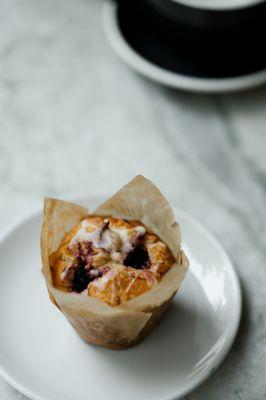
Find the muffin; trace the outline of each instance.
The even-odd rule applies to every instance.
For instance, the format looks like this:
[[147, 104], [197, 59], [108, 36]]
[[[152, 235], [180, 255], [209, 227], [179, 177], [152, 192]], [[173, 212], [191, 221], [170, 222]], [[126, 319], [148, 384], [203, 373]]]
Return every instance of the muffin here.
[[88, 342], [115, 349], [127, 348], [139, 342], [155, 325], [166, 310], [172, 298], [180, 286], [188, 267], [188, 261], [180, 245], [180, 231], [168, 202], [155, 186], [142, 176], [138, 176], [90, 214], [87, 209], [68, 202], [46, 198], [44, 206], [44, 219], [41, 235], [41, 246], [43, 271], [51, 300], [63, 313], [81, 337]]

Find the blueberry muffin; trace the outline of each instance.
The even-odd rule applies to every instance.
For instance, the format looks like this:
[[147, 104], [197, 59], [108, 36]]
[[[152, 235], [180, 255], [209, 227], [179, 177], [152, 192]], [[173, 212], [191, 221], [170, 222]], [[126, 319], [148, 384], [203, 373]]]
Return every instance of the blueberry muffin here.
[[42, 269], [51, 301], [58, 307], [82, 339], [90, 343], [114, 349], [124, 349], [139, 343], [153, 328], [161, 318], [184, 279], [189, 264], [180, 243], [181, 239], [179, 226], [175, 220], [173, 212], [168, 202], [158, 189], [146, 178], [139, 175], [90, 214], [87, 208], [61, 200], [46, 198], [44, 202], [44, 218], [41, 233], [41, 245]]

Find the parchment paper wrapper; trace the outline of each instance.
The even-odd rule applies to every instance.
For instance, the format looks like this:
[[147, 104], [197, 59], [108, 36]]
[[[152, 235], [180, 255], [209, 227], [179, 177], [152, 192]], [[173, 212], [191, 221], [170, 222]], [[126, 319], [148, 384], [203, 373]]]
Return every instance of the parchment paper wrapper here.
[[180, 247], [180, 232], [179, 227], [175, 220], [173, 212], [168, 202], [158, 189], [148, 180], [142, 176], [138, 176], [130, 182], [93, 212], [94, 215], [111, 216], [121, 218], [139, 220], [156, 233], [170, 248], [175, 258], [176, 262], [164, 276], [161, 281], [156, 287], [137, 297], [116, 307], [112, 307], [96, 298], [75, 293], [61, 291], [53, 287], [51, 273], [52, 255], [58, 248], [66, 234], [75, 226], [89, 215], [88, 209], [75, 204], [55, 199], [45, 198], [44, 205], [44, 220], [41, 232], [41, 241], [42, 267], [51, 301], [59, 308], [81, 337], [88, 342], [115, 349], [127, 348], [139, 342], [153, 328], [167, 308], [172, 298], [180, 286], [188, 268], [189, 262]]

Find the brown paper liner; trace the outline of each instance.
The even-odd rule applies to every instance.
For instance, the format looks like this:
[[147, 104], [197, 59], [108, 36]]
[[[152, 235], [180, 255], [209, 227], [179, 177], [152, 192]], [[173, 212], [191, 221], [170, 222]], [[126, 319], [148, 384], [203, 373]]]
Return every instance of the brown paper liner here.
[[60, 291], [53, 287], [50, 268], [52, 261], [51, 255], [56, 251], [66, 234], [82, 220], [88, 216], [88, 210], [75, 204], [59, 200], [46, 198], [44, 204], [44, 220], [41, 232], [41, 247], [43, 270], [51, 300], [57, 305], [81, 337], [88, 342], [115, 349], [123, 349], [138, 343], [147, 335], [159, 320], [167, 308], [172, 298], [181, 285], [189, 264], [187, 259], [180, 247], [180, 232], [179, 227], [175, 220], [173, 212], [168, 202], [158, 189], [148, 180], [141, 176], [137, 176], [112, 197], [101, 205], [94, 211], [93, 215], [111, 216], [121, 218], [139, 220], [156, 233], [170, 248], [175, 258], [176, 262], [166, 274], [156, 287], [137, 297], [116, 307], [112, 307], [98, 299], [89, 296]]

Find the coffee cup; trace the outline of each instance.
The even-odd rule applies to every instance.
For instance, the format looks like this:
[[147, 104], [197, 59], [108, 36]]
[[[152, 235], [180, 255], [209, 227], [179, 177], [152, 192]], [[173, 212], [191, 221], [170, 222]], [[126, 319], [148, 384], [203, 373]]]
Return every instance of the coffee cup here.
[[131, 45], [153, 63], [173, 72], [177, 71], [187, 75], [211, 78], [225, 78], [251, 74], [264, 69], [266, 64], [265, 40], [266, 36], [266, 0], [138, 0], [130, 1], [118, 0], [118, 18], [121, 29]]

